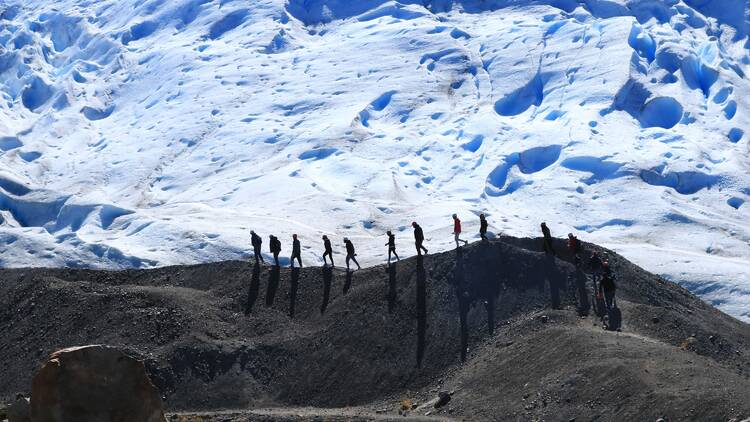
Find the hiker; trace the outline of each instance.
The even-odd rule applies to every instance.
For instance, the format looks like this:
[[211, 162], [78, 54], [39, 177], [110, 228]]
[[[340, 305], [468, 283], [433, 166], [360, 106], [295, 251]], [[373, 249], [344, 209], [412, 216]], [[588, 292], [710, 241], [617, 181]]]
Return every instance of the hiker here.
[[358, 263], [355, 257], [356, 257], [354, 246], [348, 238], [344, 238], [345, 245], [347, 254], [346, 257], [346, 263], [347, 271], [350, 271], [350, 267], [349, 264], [350, 260], [354, 262], [357, 266], [359, 270], [361, 267]]
[[294, 269], [294, 260], [297, 259], [299, 264], [300, 269], [302, 267], [301, 254], [301, 245], [299, 240], [297, 234], [293, 234], [293, 241], [292, 254], [290, 260], [291, 262], [290, 267]]
[[543, 235], [543, 249], [545, 253], [550, 254], [554, 256], [555, 252], [552, 243], [552, 239], [550, 231], [545, 222], [541, 222], [541, 228]]
[[459, 242], [463, 242], [465, 246], [466, 245], [468, 244], [468, 241], [460, 239], [461, 229], [461, 222], [459, 218], [458, 218], [456, 214], [453, 214], [454, 226], [454, 238], [456, 245], [457, 249], [459, 246]]
[[601, 276], [603, 262], [598, 252], [594, 251], [591, 256], [589, 260], [589, 266], [591, 270], [592, 274], [592, 279], [594, 287], [594, 291], [598, 291], [598, 282]]
[[414, 233], [415, 243], [418, 254], [418, 256], [422, 256], [422, 250], [426, 255], [429, 251], [423, 246], [424, 238], [423, 230], [422, 229], [417, 222], [412, 222], [412, 226], [414, 229]]
[[279, 260], [279, 254], [281, 251], [281, 243], [278, 238], [272, 235], [270, 235], [270, 240], [269, 247], [270, 251], [273, 255], [276, 267], [280, 267]]
[[567, 246], [574, 258], [578, 258], [582, 250], [580, 240], [576, 236], [569, 232], [568, 237]]
[[488, 227], [488, 223], [485, 217], [485, 214], [481, 213], [479, 217], [480, 219], [480, 231], [479, 229], [480, 236], [482, 241], [488, 241], [487, 233]]
[[391, 260], [391, 256], [392, 254], [396, 257], [397, 261], [400, 261], [400, 259], [396, 252], [395, 239], [395, 235], [389, 230], [388, 232], [387, 230], [388, 242], [384, 245], [388, 246], [388, 263], [390, 264]]
[[326, 255], [330, 258], [332, 268], [334, 265], [331, 243], [329, 239], [326, 235], [323, 235], [322, 238], [324, 242], [324, 252], [323, 256], [324, 262], [324, 266], [327, 266]]
[[602, 265], [603, 271], [602, 277], [600, 285], [600, 292], [603, 293], [606, 305], [608, 311], [612, 310], [613, 306], [615, 306], [615, 299], [616, 285], [614, 279], [614, 275], [611, 269], [608, 261], [604, 261]]
[[574, 259], [575, 268], [574, 277], [577, 291], [578, 303], [578, 313], [582, 316], [588, 315], [590, 307], [587, 288], [587, 278], [584, 269], [583, 263], [577, 255]]
[[255, 260], [256, 264], [261, 263], [265, 263], [261, 252], [262, 238], [258, 235], [251, 229], [251, 243], [253, 248]]

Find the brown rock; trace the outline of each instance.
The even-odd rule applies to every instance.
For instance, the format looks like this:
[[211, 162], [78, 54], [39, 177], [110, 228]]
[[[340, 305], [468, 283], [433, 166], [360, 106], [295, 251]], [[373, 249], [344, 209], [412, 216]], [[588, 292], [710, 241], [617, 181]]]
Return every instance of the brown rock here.
[[160, 394], [148, 377], [143, 363], [125, 354], [118, 349], [99, 345], [65, 349], [53, 353], [34, 377], [32, 386], [31, 417], [36, 422], [165, 422]]

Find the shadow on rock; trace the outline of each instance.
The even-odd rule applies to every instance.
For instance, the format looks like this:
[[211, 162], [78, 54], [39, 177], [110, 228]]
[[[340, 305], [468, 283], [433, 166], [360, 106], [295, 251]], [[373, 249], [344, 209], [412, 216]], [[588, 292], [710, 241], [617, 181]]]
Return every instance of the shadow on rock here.
[[424, 356], [426, 344], [426, 273], [424, 265], [424, 258], [420, 254], [417, 258], [417, 267], [416, 271], [417, 279], [416, 285], [417, 305], [417, 332], [418, 336], [417, 347], [417, 363], [418, 367], [421, 367]]
[[290, 291], [290, 295], [289, 314], [290, 318], [294, 318], [298, 290], [300, 269], [298, 268], [292, 268], [291, 273]]
[[323, 298], [320, 310], [320, 313], [323, 314], [327, 308], [330, 300], [330, 296], [331, 288], [333, 280], [333, 271], [331, 267], [325, 266], [322, 268], [323, 282]]
[[278, 289], [280, 276], [280, 268], [276, 266], [273, 266], [270, 272], [267, 290], [266, 299], [266, 306], [269, 307], [273, 305], [275, 298], [276, 293]]
[[250, 284], [248, 289], [247, 304], [246, 302], [245, 314], [248, 315], [250, 314], [255, 303], [259, 295], [260, 283], [260, 266], [261, 265], [257, 264], [253, 266]]
[[387, 267], [388, 279], [388, 283], [389, 287], [387, 296], [388, 304], [388, 312], [392, 313], [395, 307], [397, 299], [397, 284], [396, 280], [397, 272], [397, 267], [396, 263], [392, 263]]

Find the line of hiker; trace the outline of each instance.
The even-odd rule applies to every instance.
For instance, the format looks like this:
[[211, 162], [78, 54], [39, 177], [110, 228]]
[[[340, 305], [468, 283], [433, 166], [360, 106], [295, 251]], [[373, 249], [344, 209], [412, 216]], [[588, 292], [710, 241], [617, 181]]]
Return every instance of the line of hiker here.
[[[418, 255], [427, 254], [428, 250], [424, 245], [424, 233], [420, 225], [416, 222], [412, 222], [413, 233], [415, 242], [415, 247]], [[262, 239], [255, 231], [251, 229], [251, 243], [256, 263], [265, 263], [262, 253]], [[301, 244], [297, 234], [293, 234], [292, 251], [290, 259], [290, 267], [294, 268], [295, 260], [300, 268], [303, 266], [301, 256]], [[343, 240], [346, 252], [346, 268], [350, 271], [350, 262], [356, 264], [358, 269], [362, 269], [356, 258], [355, 247], [350, 239], [346, 237]], [[279, 257], [282, 249], [281, 241], [275, 235], [269, 235], [269, 251], [273, 257], [275, 266], [280, 267]], [[388, 263], [390, 263], [393, 256], [400, 262], [396, 249], [396, 235], [390, 230], [386, 232], [388, 240], [385, 245], [388, 249]], [[322, 236], [324, 252], [322, 256], [325, 267], [330, 259], [330, 266], [335, 266], [333, 259], [333, 250], [331, 242], [327, 235]], [[460, 238], [462, 231], [461, 222], [457, 215], [452, 215], [454, 226], [453, 233], [457, 248], [468, 243], [468, 241]], [[488, 240], [487, 233], [488, 223], [484, 214], [480, 214], [480, 228], [479, 233], [483, 242]]]
[[[615, 277], [608, 262], [600, 257], [597, 252], [593, 252], [587, 264], [591, 272], [594, 290], [594, 304], [598, 314], [610, 313], [617, 308], [615, 298], [616, 286]], [[567, 248], [578, 273], [583, 274], [582, 246], [577, 237], [570, 233], [567, 240]], [[554, 248], [553, 239], [549, 228], [544, 221], [541, 225], [542, 239], [542, 248], [552, 267], [557, 253]], [[344, 237], [343, 242], [346, 253], [345, 260], [347, 271], [351, 271], [352, 261], [361, 270], [354, 244], [349, 238]], [[423, 230], [417, 222], [412, 222], [413, 233], [416, 251], [419, 256], [429, 253], [424, 244], [425, 239]], [[290, 259], [290, 265], [293, 269], [296, 263], [302, 268], [301, 243], [297, 234], [292, 234], [292, 251]], [[386, 233], [387, 261], [389, 266], [393, 257], [400, 261], [396, 248], [396, 235], [389, 229]], [[334, 267], [333, 250], [331, 241], [327, 235], [323, 235], [323, 256], [324, 266]], [[251, 241], [256, 263], [265, 263], [262, 253], [262, 239], [258, 234], [251, 230]], [[269, 248], [276, 267], [280, 266], [279, 258], [282, 248], [281, 242], [275, 235], [269, 235]], [[457, 215], [453, 214], [453, 235], [457, 249], [469, 242], [461, 238], [462, 230], [461, 221]], [[488, 223], [485, 214], [479, 214], [480, 224], [479, 233], [482, 243], [489, 240], [487, 235]], [[576, 275], [577, 279], [581, 279], [580, 275]]]

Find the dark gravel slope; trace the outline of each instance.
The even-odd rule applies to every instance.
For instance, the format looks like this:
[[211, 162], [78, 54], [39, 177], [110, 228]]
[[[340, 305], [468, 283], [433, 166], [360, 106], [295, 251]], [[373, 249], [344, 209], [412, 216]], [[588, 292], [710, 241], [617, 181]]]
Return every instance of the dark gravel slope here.
[[[0, 270], [0, 399], [8, 400], [18, 392], [28, 392], [34, 371], [50, 352], [66, 346], [101, 343], [122, 347], [145, 361], [170, 410], [197, 410], [300, 407], [329, 408], [352, 406], [395, 413], [399, 399], [408, 398], [419, 404], [434, 397], [438, 390], [455, 391], [451, 403], [435, 413], [467, 420], [645, 420], [664, 416], [674, 420], [721, 420], [750, 415], [750, 327], [710, 307], [680, 287], [648, 273], [611, 252], [607, 252], [619, 276], [618, 302], [624, 317], [622, 333], [605, 331], [594, 317], [580, 318], [575, 311], [576, 296], [567, 276], [573, 269], [563, 255], [552, 269], [534, 239], [503, 238], [486, 245], [475, 244], [458, 251], [405, 260], [392, 267], [378, 266], [357, 272], [348, 279], [345, 271], [314, 268], [274, 271], [237, 261], [150, 270], [108, 271], [36, 269]], [[465, 363], [461, 363], [462, 309], [469, 348]]]

